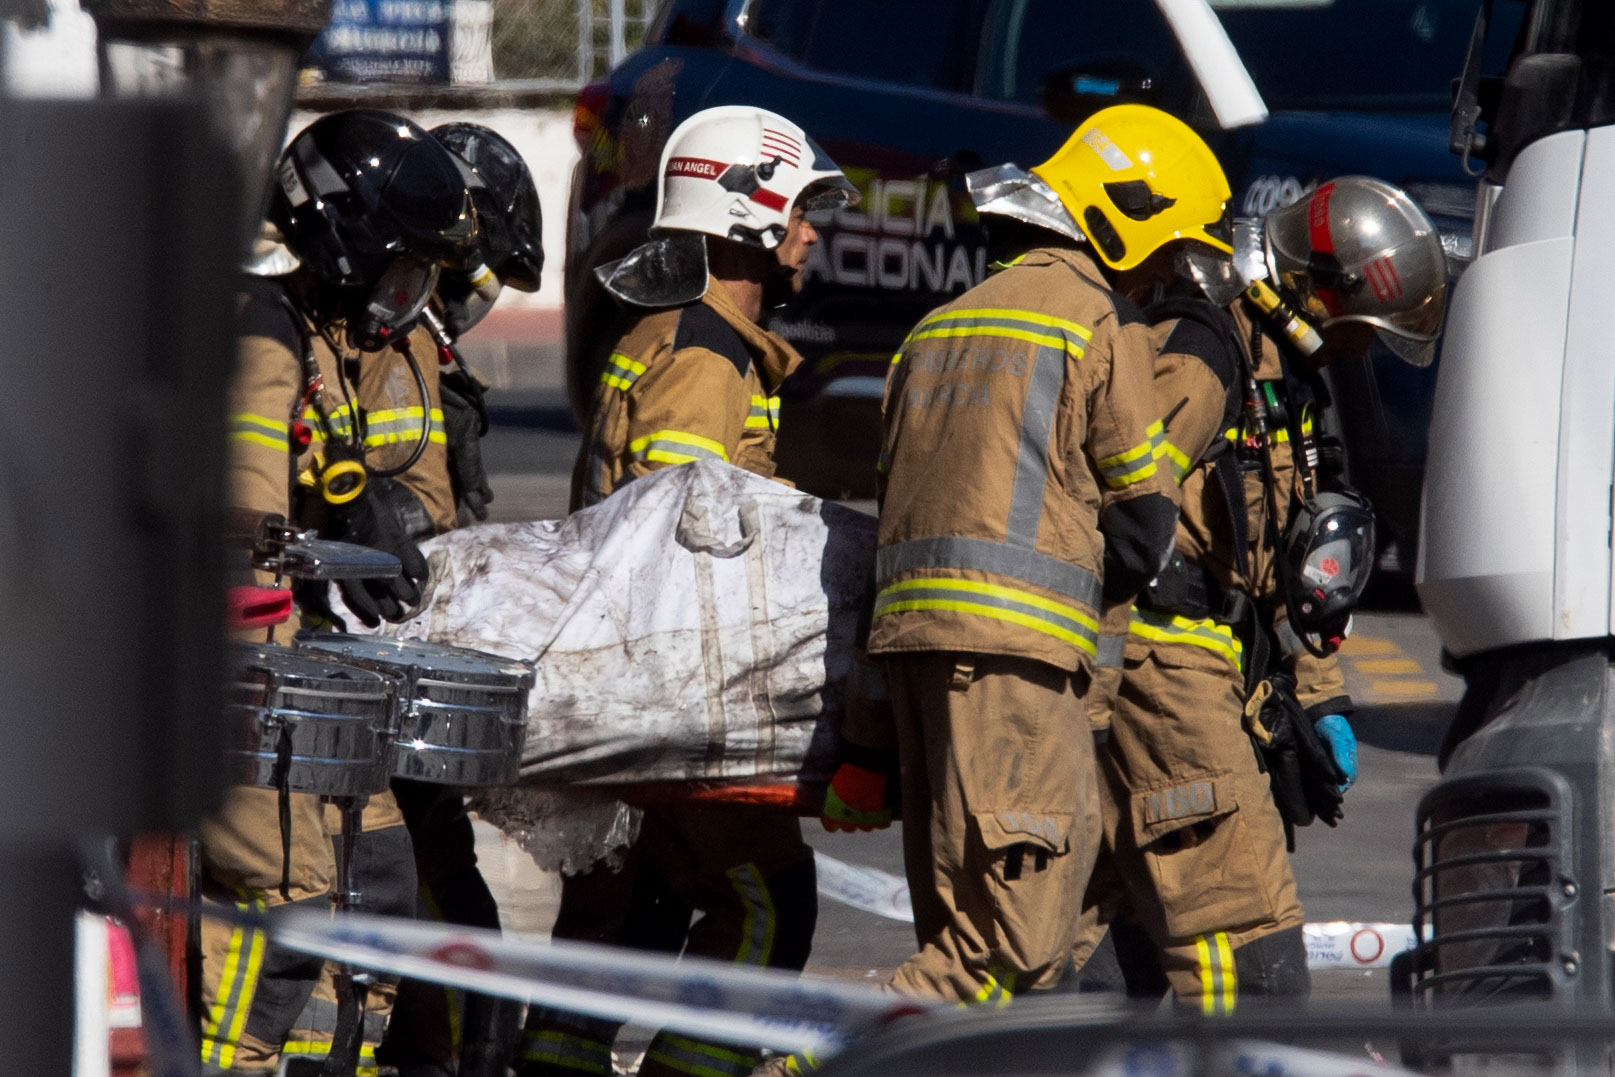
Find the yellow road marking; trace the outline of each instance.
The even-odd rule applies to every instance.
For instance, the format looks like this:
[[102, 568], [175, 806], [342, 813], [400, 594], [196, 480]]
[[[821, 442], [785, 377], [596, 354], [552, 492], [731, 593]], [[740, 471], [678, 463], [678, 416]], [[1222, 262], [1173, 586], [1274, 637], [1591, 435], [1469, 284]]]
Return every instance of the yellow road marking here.
[[1435, 681], [1417, 680], [1374, 680], [1368, 686], [1369, 693], [1410, 698], [1434, 697], [1438, 692], [1438, 686]]
[[1348, 657], [1380, 655], [1397, 655], [1401, 653], [1400, 648], [1392, 641], [1388, 639], [1354, 634], [1347, 639], [1341, 648], [1341, 654]]
[[1421, 674], [1425, 672], [1421, 664], [1410, 658], [1388, 658], [1363, 660], [1355, 662], [1354, 667], [1357, 671], [1366, 675], [1370, 674], [1385, 675]]

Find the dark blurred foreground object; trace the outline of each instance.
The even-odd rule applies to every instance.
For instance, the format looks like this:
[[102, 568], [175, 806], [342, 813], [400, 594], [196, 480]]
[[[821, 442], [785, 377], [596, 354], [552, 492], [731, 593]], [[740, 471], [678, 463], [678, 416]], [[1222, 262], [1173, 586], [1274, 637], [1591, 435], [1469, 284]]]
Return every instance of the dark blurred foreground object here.
[[221, 533], [225, 386], [231, 370], [235, 267], [257, 222], [288, 111], [298, 54], [328, 13], [328, 0], [153, 2], [85, 2], [98, 24], [105, 95], [151, 99], [84, 102], [6, 101], [0, 109], [0, 154], [21, 166], [0, 171], [0, 203], [16, 209], [0, 261], [0, 312], [9, 331], [5, 362], [16, 409], [8, 425], [0, 569], [0, 672], [9, 688], [0, 728], [15, 746], [0, 765], [0, 896], [8, 931], [0, 947], [0, 1011], [7, 1015], [6, 1069], [20, 1073], [69, 1073], [73, 1040], [73, 916], [81, 884], [76, 844], [98, 833], [183, 829], [217, 800], [224, 598]]

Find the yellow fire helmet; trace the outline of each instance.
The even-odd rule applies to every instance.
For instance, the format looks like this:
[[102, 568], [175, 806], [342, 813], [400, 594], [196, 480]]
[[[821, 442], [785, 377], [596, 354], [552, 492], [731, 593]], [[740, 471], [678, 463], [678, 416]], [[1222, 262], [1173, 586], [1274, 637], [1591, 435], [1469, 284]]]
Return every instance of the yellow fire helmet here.
[[1125, 104], [1105, 108], [1089, 118], [1051, 158], [1031, 170], [1053, 188], [1105, 263], [1117, 271], [1135, 268], [1162, 246], [1174, 240], [1194, 240], [1231, 255], [1230, 186], [1211, 148], [1187, 125], [1164, 111], [1143, 105]]

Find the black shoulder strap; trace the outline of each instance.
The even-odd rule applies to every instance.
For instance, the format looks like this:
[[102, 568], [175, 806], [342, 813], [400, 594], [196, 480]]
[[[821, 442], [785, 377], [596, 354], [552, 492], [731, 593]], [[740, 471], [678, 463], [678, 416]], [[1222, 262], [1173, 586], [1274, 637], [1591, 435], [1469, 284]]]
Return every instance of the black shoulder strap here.
[[266, 337], [281, 344], [294, 354], [301, 356], [305, 342], [304, 326], [287, 301], [285, 290], [278, 282], [259, 277], [245, 276], [241, 289], [246, 298], [239, 315], [238, 330], [241, 335]]
[[681, 310], [674, 338], [674, 352], [689, 347], [699, 347], [713, 352], [729, 360], [742, 378], [746, 377], [754, 360], [751, 353], [737, 331], [715, 310], [703, 303], [694, 303]]

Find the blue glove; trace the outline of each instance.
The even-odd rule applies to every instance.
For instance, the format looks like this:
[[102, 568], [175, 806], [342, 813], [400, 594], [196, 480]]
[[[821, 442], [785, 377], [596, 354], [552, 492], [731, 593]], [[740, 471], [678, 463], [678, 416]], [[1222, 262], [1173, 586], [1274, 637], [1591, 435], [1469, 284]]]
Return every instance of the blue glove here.
[[1334, 761], [1346, 779], [1340, 787], [1342, 794], [1353, 785], [1358, 776], [1357, 741], [1351, 726], [1343, 715], [1331, 714], [1319, 718], [1314, 724], [1314, 729], [1330, 751]]

